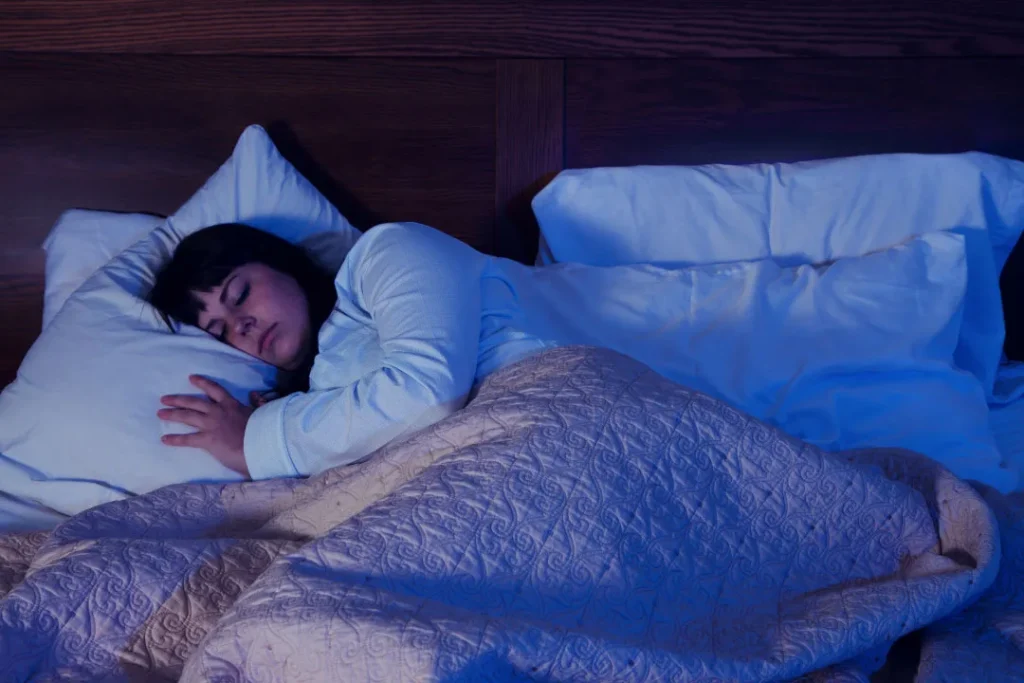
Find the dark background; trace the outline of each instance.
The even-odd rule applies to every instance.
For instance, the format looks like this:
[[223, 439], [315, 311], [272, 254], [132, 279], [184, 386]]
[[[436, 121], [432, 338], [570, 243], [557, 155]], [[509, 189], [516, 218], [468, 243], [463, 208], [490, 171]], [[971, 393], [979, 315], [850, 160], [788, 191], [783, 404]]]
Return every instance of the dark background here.
[[72, 207], [171, 213], [227, 158], [240, 131], [251, 122], [265, 125], [285, 154], [361, 229], [385, 220], [417, 220], [444, 230], [489, 253], [531, 262], [537, 237], [529, 206], [530, 197], [561, 168], [623, 164], [785, 161], [864, 153], [985, 151], [1024, 159], [1024, 1], [827, 0], [640, 2], [588, 0], [503, 1], [149, 0], [2, 0], [0, 15], [0, 386], [9, 381], [40, 327], [44, 259], [39, 245], [62, 210]]

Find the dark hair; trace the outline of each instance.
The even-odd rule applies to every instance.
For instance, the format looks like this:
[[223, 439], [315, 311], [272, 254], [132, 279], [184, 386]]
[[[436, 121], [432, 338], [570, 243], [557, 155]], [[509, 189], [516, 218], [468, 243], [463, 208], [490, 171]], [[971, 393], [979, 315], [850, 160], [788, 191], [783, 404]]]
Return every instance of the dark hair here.
[[[175, 250], [171, 259], [159, 272], [147, 299], [160, 313], [166, 323], [173, 329], [171, 318], [197, 327], [199, 314], [205, 308], [194, 292], [208, 292], [220, 285], [233, 270], [249, 263], [260, 263], [294, 278], [306, 297], [310, 319], [311, 343], [315, 344], [317, 332], [330, 314], [337, 300], [332, 275], [320, 267], [304, 249], [272, 234], [244, 224], [228, 223], [204, 228], [184, 238]], [[309, 374], [315, 354], [314, 347], [297, 370], [279, 372], [277, 391], [282, 395], [308, 389]]]

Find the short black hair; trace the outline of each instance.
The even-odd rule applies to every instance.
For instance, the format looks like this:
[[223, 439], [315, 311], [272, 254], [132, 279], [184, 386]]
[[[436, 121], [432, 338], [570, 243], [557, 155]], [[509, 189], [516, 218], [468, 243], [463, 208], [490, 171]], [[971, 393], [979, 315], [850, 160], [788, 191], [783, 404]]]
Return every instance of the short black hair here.
[[[159, 312], [169, 327], [173, 328], [172, 319], [198, 327], [199, 314], [205, 307], [194, 292], [208, 292], [221, 285], [231, 272], [248, 263], [259, 263], [294, 278], [307, 299], [311, 335], [314, 345], [318, 331], [334, 308], [336, 297], [332, 274], [321, 268], [303, 248], [265, 231], [240, 223], [224, 223], [201, 229], [183, 239], [169, 260], [157, 274], [154, 285], [146, 298]], [[315, 347], [300, 368], [293, 373], [283, 373], [278, 391], [283, 394], [308, 389], [308, 376], [315, 353]]]

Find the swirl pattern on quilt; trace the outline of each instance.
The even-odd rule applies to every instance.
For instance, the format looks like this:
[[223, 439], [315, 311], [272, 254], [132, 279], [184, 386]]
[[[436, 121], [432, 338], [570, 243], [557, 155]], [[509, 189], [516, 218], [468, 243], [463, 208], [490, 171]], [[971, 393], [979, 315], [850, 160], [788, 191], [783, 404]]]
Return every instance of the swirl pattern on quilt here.
[[[754, 680], [860, 681], [880, 666], [892, 641], [930, 624], [921, 669], [941, 665], [945, 646], [931, 634], [983, 605], [999, 567], [999, 536], [992, 510], [975, 490], [920, 456], [889, 450], [829, 454], [797, 441], [718, 401], [669, 382], [633, 360], [598, 349], [562, 348], [528, 359], [489, 378], [467, 409], [360, 462], [310, 479], [215, 486], [177, 486], [82, 513], [36, 544], [31, 565], [12, 574], [12, 588], [0, 603], [0, 680], [364, 681], [457, 680], [689, 681]], [[970, 610], [946, 619], [984, 595]]]

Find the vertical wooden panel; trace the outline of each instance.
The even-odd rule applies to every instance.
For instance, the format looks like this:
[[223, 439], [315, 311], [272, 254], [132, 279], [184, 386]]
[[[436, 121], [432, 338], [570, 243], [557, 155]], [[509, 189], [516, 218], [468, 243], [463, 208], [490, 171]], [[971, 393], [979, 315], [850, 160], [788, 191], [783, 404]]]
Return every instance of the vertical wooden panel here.
[[620, 166], [643, 164], [679, 164], [781, 162], [872, 153], [905, 152], [944, 153], [977, 150], [1024, 159], [1024, 86], [1024, 59], [982, 59], [612, 60], [569, 60], [566, 65], [566, 162], [569, 167]]
[[264, 124], [284, 153], [361, 229], [388, 220], [421, 221], [457, 236], [481, 250], [491, 250], [493, 233], [495, 64], [493, 60], [365, 60], [214, 56], [0, 55], [0, 188], [0, 244], [21, 248], [37, 247], [60, 212], [70, 207], [171, 213], [229, 156], [238, 134], [250, 123]]
[[44, 264], [39, 246], [61, 212], [71, 207], [170, 214], [198, 188], [230, 154], [236, 138], [248, 123], [263, 123], [283, 153], [360, 229], [389, 220], [421, 221], [445, 231], [483, 251], [494, 252], [495, 63], [493, 59], [402, 60], [203, 56], [34, 54], [0, 52], [0, 284], [0, 383], [9, 380], [40, 329]]
[[496, 193], [495, 250], [497, 254], [532, 264], [537, 250], [538, 230], [530, 205], [533, 195], [564, 167], [564, 60], [498, 60], [496, 76]]

